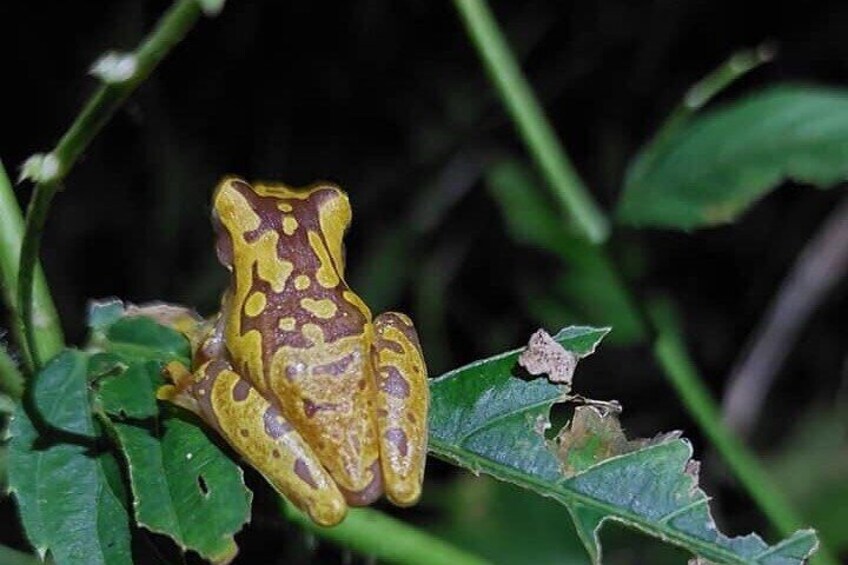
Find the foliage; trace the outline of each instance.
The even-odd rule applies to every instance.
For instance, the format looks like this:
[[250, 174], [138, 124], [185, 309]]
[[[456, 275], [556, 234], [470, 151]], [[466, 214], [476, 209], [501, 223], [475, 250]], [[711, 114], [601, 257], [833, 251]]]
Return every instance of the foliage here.
[[[649, 344], [654, 359], [690, 415], [783, 540], [769, 547], [756, 533], [732, 538], [721, 533], [713, 520], [690, 443], [678, 431], [632, 440], [623, 433], [617, 402], [592, 401], [547, 378], [531, 378], [518, 366], [519, 349], [481, 359], [431, 380], [430, 451], [444, 461], [503, 481], [500, 487], [482, 487], [466, 478], [435, 493], [453, 526], [440, 533], [491, 561], [602, 561], [601, 526], [611, 521], [689, 552], [700, 562], [760, 564], [836, 563], [829, 549], [844, 549], [843, 517], [844, 484], [826, 470], [845, 441], [842, 411], [809, 425], [806, 435], [767, 471], [740, 440], [722, 425], [717, 406], [687, 353], [680, 325], [672, 321], [673, 306], [641, 297], [640, 263], [647, 251], [610, 228], [607, 217], [574, 167], [485, 0], [455, 0], [456, 8], [528, 154], [501, 153], [478, 170], [513, 242], [542, 251], [554, 274], [549, 280], [523, 268], [500, 269], [497, 275], [517, 287], [517, 301], [537, 325], [594, 324], [601, 327], [567, 326], [554, 339], [579, 358], [591, 355], [612, 326], [611, 345]], [[200, 17], [221, 13], [225, 0], [178, 0], [136, 51], [105, 53], [89, 71], [101, 85], [52, 152], [33, 155], [22, 167], [22, 177], [36, 188], [24, 224], [4, 170], [0, 168], [0, 281], [20, 359], [0, 343], [0, 429], [9, 441], [0, 446], [0, 484], [14, 494], [25, 533], [38, 555], [62, 563], [130, 563], [139, 527], [169, 537], [177, 547], [213, 562], [229, 562], [238, 552], [234, 536], [249, 520], [253, 498], [231, 453], [192, 414], [156, 401], [164, 364], [175, 359], [187, 364], [190, 353], [185, 337], [148, 319], [128, 316], [119, 300], [100, 304], [89, 312], [90, 337], [84, 349], [67, 348], [37, 254], [52, 198], [97, 133]], [[700, 108], [737, 78], [770, 57], [738, 55], [691, 90], [682, 106], [628, 164], [615, 219], [624, 225], [690, 230], [734, 221], [786, 179], [826, 188], [848, 178], [848, 94], [844, 89], [788, 85], [768, 87], [700, 113]], [[407, 222], [381, 230], [365, 278], [377, 301], [393, 306], [410, 284], [430, 366], [447, 366], [450, 283], [465, 261], [481, 254], [473, 237], [447, 225], [445, 212], [457, 191], [420, 197]], [[281, 514], [294, 525], [378, 559], [411, 563], [480, 563], [483, 559], [444, 542], [418, 527], [369, 509], [355, 509], [338, 528], [322, 529], [284, 501]], [[458, 305], [456, 314], [477, 343], [514, 343], [517, 322], [481, 326]], [[569, 421], [551, 434], [551, 411], [558, 403], [572, 410]], [[816, 531], [804, 529], [787, 497], [811, 519], [823, 525], [821, 549]], [[425, 257], [419, 249], [439, 227], [450, 236]], [[792, 479], [813, 461], [819, 474], [813, 485]], [[481, 516], [474, 496], [494, 504], [502, 516]], [[32, 559], [0, 545], [0, 559], [27, 563]], [[780, 489], [770, 482], [772, 473], [792, 488]], [[513, 485], [537, 495], [530, 503]]]
[[[121, 318], [122, 311], [109, 303], [92, 309], [92, 345], [85, 352], [68, 349], [55, 358], [34, 379], [31, 402], [19, 405], [10, 430], [10, 485], [17, 498], [30, 540], [42, 555], [48, 551], [60, 563], [89, 563], [97, 547], [104, 563], [129, 562], [130, 521], [127, 508], [131, 508], [137, 525], [170, 536], [183, 548], [194, 550], [215, 563], [236, 555], [236, 547], [232, 537], [249, 518], [250, 495], [243, 483], [241, 471], [186, 414], [171, 409], [159, 410], [154, 391], [162, 383], [161, 370], [163, 363], [177, 358], [187, 362], [188, 344], [182, 336], [145, 318]], [[112, 459], [114, 451], [120, 453], [131, 487], [132, 504], [120, 503], [103, 468], [103, 459]], [[118, 448], [106, 451], [107, 438]]]

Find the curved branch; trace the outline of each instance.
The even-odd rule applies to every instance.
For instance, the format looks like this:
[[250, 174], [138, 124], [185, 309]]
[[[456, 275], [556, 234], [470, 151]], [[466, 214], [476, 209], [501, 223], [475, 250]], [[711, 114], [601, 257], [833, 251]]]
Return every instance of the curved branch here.
[[27, 213], [18, 274], [17, 301], [26, 342], [34, 368], [38, 368], [44, 360], [39, 350], [39, 337], [33, 317], [33, 278], [42, 234], [51, 201], [79, 157], [129, 95], [141, 84], [195, 23], [201, 14], [201, 6], [198, 0], [179, 0], [163, 16], [156, 27], [135, 53], [126, 55], [109, 54], [96, 63], [91, 72], [102, 79], [103, 83], [93, 95], [51, 153], [31, 157], [23, 167], [22, 178], [32, 179], [36, 185]]

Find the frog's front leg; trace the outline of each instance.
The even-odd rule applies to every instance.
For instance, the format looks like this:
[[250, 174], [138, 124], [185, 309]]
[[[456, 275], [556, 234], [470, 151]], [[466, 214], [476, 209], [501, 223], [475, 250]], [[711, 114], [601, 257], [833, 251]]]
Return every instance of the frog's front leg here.
[[310, 447], [283, 416], [275, 405], [267, 400], [245, 379], [235, 372], [228, 361], [218, 358], [204, 363], [192, 374], [180, 364], [170, 364], [166, 369], [174, 384], [162, 388], [158, 396], [191, 410], [219, 432], [233, 448], [237, 451], [279, 491], [298, 507], [306, 511], [317, 524], [328, 526], [338, 524], [346, 514], [347, 506], [343, 496]]
[[377, 421], [380, 440], [381, 462], [387, 496], [395, 504], [405, 506], [414, 504], [420, 497], [427, 451], [427, 415], [429, 403], [429, 390], [427, 380], [427, 371], [416, 332], [411, 320], [404, 314], [388, 312], [377, 317], [374, 321], [375, 335], [373, 356], [378, 387], [377, 406]]

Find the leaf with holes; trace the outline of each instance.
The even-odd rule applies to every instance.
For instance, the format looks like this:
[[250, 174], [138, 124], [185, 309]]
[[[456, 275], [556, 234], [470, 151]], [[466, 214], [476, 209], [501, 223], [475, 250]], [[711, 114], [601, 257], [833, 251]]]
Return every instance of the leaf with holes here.
[[36, 378], [33, 385], [31, 405], [25, 410], [23, 405], [19, 405], [10, 427], [9, 463], [9, 485], [17, 500], [27, 537], [41, 556], [49, 552], [55, 562], [65, 564], [131, 564], [129, 518], [118, 496], [112, 488], [108, 477], [114, 466], [98, 441], [99, 431], [91, 413], [87, 376], [88, 356], [78, 351], [66, 350], [51, 361]]
[[[613, 409], [582, 413], [551, 442], [545, 438], [551, 406], [563, 399], [565, 390], [544, 379], [525, 381], [514, 374], [521, 350], [515, 350], [455, 370], [431, 382], [430, 448], [432, 453], [477, 472], [483, 472], [557, 500], [566, 507], [593, 562], [601, 561], [600, 527], [607, 520], [614, 520], [681, 547], [717, 563], [776, 564], [800, 564], [816, 549], [817, 541], [813, 531], [801, 531], [780, 543], [769, 547], [756, 534], [731, 539], [718, 532], [708, 509], [708, 498], [697, 484], [697, 475], [690, 444], [672, 433], [649, 441], [631, 442], [622, 437], [616, 422], [604, 420], [616, 417]], [[592, 328], [566, 328], [553, 338], [580, 358], [590, 354], [608, 330]], [[563, 453], [556, 448], [575, 450]]]
[[169, 536], [185, 549], [191, 549], [213, 562], [228, 561], [237, 551], [233, 536], [249, 520], [251, 493], [244, 485], [242, 470], [213, 443], [193, 417], [171, 406], [157, 406], [155, 391], [164, 382], [160, 372], [165, 361], [188, 357], [187, 342], [181, 335], [146, 318], [132, 317], [117, 319], [98, 328], [97, 346], [105, 352], [98, 354], [103, 360], [95, 385], [97, 404], [108, 418], [110, 428], [118, 442], [127, 464], [134, 500], [135, 517], [139, 525]]

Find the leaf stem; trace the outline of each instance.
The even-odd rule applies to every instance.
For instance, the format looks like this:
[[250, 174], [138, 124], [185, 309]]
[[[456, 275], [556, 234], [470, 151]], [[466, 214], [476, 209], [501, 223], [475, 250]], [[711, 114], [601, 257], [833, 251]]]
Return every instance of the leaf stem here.
[[23, 241], [21, 249], [17, 291], [18, 307], [23, 324], [26, 345], [31, 353], [33, 367], [38, 368], [47, 357], [42, 352], [38, 342], [41, 337], [35, 329], [37, 324], [33, 317], [33, 278], [42, 233], [51, 201], [79, 157], [124, 101], [148, 76], [194, 24], [201, 14], [201, 7], [197, 0], [179, 0], [164, 14], [155, 28], [136, 51], [124, 58], [131, 71], [124, 76], [105, 76], [105, 72], [100, 73], [103, 83], [92, 96], [52, 152], [45, 156], [34, 156], [24, 165], [23, 176], [35, 181], [35, 188], [27, 213]]
[[[24, 221], [10, 181], [0, 160], [0, 283], [3, 299], [11, 314], [11, 326], [22, 355], [23, 364], [30, 373], [34, 370], [32, 358], [23, 333], [23, 323], [15, 292], [18, 284], [18, 270]], [[33, 320], [33, 330], [36, 337], [37, 353], [40, 358], [50, 358], [62, 349], [64, 340], [58, 315], [49, 291], [44, 273], [39, 263], [36, 262], [33, 275], [34, 284], [31, 302]]]
[[552, 189], [556, 198], [582, 235], [594, 243], [600, 243], [606, 240], [609, 234], [608, 222], [603, 212], [596, 204], [574, 168], [534, 93], [522, 72], [485, 0], [453, 0], [455, 5], [478, 52], [504, 104], [537, 166]]
[[281, 500], [281, 509], [286, 518], [321, 537], [343, 545], [365, 555], [384, 561], [408, 565], [481, 565], [488, 562], [481, 558], [473, 555], [419, 529], [375, 510], [367, 508], [351, 508], [342, 524], [330, 528], [319, 526], [288, 502]]

